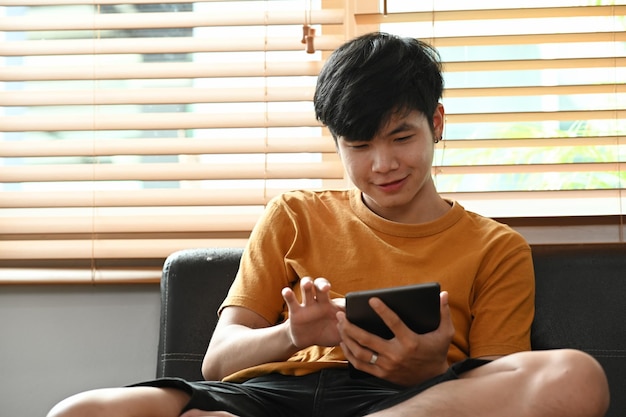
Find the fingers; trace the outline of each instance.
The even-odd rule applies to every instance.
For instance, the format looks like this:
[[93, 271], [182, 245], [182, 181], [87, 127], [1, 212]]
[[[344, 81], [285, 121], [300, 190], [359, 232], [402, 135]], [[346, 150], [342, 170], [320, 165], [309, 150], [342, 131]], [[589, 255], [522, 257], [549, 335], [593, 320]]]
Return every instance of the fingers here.
[[305, 277], [300, 280], [301, 304], [298, 301], [292, 289], [288, 287], [282, 289], [282, 295], [285, 301], [290, 308], [299, 305], [303, 306], [310, 305], [314, 303], [327, 303], [331, 302], [329, 295], [331, 286], [328, 280], [321, 277], [314, 280], [309, 277]]
[[390, 308], [380, 299], [376, 297], [374, 297], [369, 300], [370, 307], [376, 312], [391, 331], [395, 337], [412, 337], [413, 332], [394, 311]]
[[380, 361], [380, 354], [377, 349], [384, 350], [381, 344], [386, 342], [377, 336], [364, 330], [348, 321], [345, 312], [341, 311], [336, 314], [338, 322], [338, 329], [341, 335], [341, 341], [340, 345], [347, 359], [354, 364], [358, 362], [362, 364], [357, 367], [361, 369], [371, 361], [373, 351], [377, 353], [378, 357], [376, 361]]
[[[370, 305], [389, 328], [396, 337], [401, 337], [405, 334], [409, 338], [413, 332], [392, 309], [385, 305], [383, 301], [375, 297], [369, 300]], [[449, 295], [447, 291], [442, 291], [440, 294], [440, 324], [437, 330], [442, 331], [447, 334], [454, 333], [454, 326], [452, 321], [449, 303]]]
[[[301, 290], [303, 293], [303, 300], [307, 300], [306, 296], [314, 300], [318, 298], [321, 293], [328, 293], [330, 289], [330, 284], [328, 280], [322, 277], [317, 278], [313, 280], [309, 277], [304, 277], [301, 281]], [[325, 297], [327, 301], [329, 297]]]
[[301, 301], [298, 300], [295, 293], [292, 288], [288, 287], [283, 288], [281, 294], [291, 314], [299, 308], [316, 305], [333, 303], [340, 308], [343, 308], [342, 304], [342, 300], [330, 300], [330, 290], [331, 286], [328, 280], [324, 278], [318, 278], [314, 280], [309, 277], [305, 277], [300, 280], [300, 285]]
[[302, 301], [302, 304], [306, 305], [310, 304], [314, 302], [316, 297], [314, 289], [313, 280], [309, 277], [305, 277], [300, 280], [300, 289]]
[[313, 282], [313, 286], [315, 290], [315, 298], [317, 302], [322, 303], [331, 303], [330, 294], [330, 290], [331, 286], [327, 279], [319, 277], [321, 278], [316, 278]]
[[289, 310], [288, 325], [292, 344], [300, 348], [312, 345], [329, 346], [337, 346], [340, 338], [336, 326], [336, 312], [341, 310], [341, 305], [330, 300], [330, 284], [325, 278], [318, 278], [314, 280], [309, 277], [305, 277], [300, 282], [301, 301], [298, 301], [292, 288], [284, 288], [282, 293]]
[[[348, 350], [348, 354], [362, 362], [369, 362], [373, 351], [380, 355], [385, 352], [385, 340], [362, 329], [349, 322], [344, 313], [337, 313], [339, 331], [342, 336], [344, 350]], [[374, 297], [369, 300], [370, 305], [392, 332], [395, 339], [405, 346], [410, 347], [418, 343], [415, 332], [404, 323], [400, 317], [379, 298]], [[452, 321], [449, 304], [449, 294], [445, 291], [440, 293], [440, 326], [433, 333], [441, 334], [443, 338], [451, 337], [454, 332], [454, 327]]]
[[291, 311], [300, 305], [292, 289], [288, 287], [284, 287], [281, 293], [284, 300], [290, 312]]
[[337, 312], [338, 329], [341, 340], [340, 345], [346, 357], [352, 364], [356, 368], [392, 382], [404, 385], [412, 385], [445, 371], [448, 367], [447, 354], [451, 340], [454, 334], [454, 327], [451, 316], [448, 293], [444, 291], [439, 294], [440, 322], [439, 326], [436, 330], [422, 334], [413, 332], [392, 309], [385, 305], [383, 301], [378, 298], [370, 298], [369, 304], [391, 330], [394, 336], [388, 340], [369, 333], [348, 321], [344, 312]]

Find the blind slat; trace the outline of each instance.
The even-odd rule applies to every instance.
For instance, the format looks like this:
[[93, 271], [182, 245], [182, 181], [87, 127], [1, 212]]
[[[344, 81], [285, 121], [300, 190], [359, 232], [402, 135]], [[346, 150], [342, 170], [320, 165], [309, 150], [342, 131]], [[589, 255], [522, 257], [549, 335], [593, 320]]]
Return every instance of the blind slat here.
[[317, 127], [321, 126], [312, 112], [288, 113], [249, 113], [243, 118], [237, 114], [228, 113], [216, 114], [194, 113], [152, 113], [130, 114], [99, 114], [95, 111], [84, 114], [80, 114], [56, 116], [52, 115], [39, 116], [35, 119], [31, 116], [16, 116], [0, 117], [0, 125], [5, 132], [41, 131], [78, 131], [101, 130], [163, 130], [217, 128], [255, 128], [278, 127]]
[[444, 98], [473, 97], [500, 97], [525, 96], [573, 95], [598, 94], [609, 94], [622, 93], [626, 92], [626, 85], [604, 84], [594, 84], [592, 85], [569, 85], [547, 86], [532, 86], [473, 88], [453, 88], [447, 89], [444, 93]]
[[[257, 63], [243, 63], [238, 65], [217, 63], [210, 65], [195, 63], [180, 63], [176, 64], [158, 63], [134, 64], [119, 66], [104, 65], [93, 67], [89, 66], [29, 67], [18, 68], [8, 67], [0, 67], [0, 77], [6, 81], [82, 80], [146, 79], [196, 78], [243, 77], [316, 76], [322, 64], [316, 60], [307, 62]], [[491, 71], [507, 71], [582, 68], [609, 68], [626, 66], [626, 57], [617, 57], [613, 58], [592, 58], [525, 60], [445, 62], [445, 71], [450, 72]]]
[[[20, 167], [9, 169], [0, 166], [0, 174], [6, 182], [92, 181], [127, 181], [131, 180], [152, 181], [199, 180], [218, 179], [284, 179], [307, 178], [336, 179], [342, 178], [343, 170], [339, 161], [333, 162], [301, 163], [290, 164], [284, 163], [250, 164], [222, 164], [206, 165], [194, 163], [180, 164], [126, 164], [122, 168], [118, 165], [60, 165], [36, 167]], [[438, 165], [433, 169], [439, 174], [494, 174], [517, 173], [578, 172], [619, 172], [625, 169], [625, 164], [606, 162], [590, 163], [532, 164], [498, 165]]]
[[525, 138], [487, 139], [455, 140], [444, 139], [446, 149], [495, 149], [526, 148], [547, 147], [545, 148], [564, 147], [585, 147], [608, 146], [617, 146], [620, 142], [620, 138], [616, 136], [588, 136], [584, 137], [567, 137]]
[[[0, 55], [9, 56], [17, 56], [95, 54], [125, 54], [222, 52], [245, 51], [300, 51], [304, 47], [296, 37], [284, 38], [259, 38], [201, 39], [189, 37], [164, 38], [157, 43], [151, 38], [87, 39], [46, 40], [28, 41], [0, 42]], [[614, 32], [609, 30], [605, 32], [587, 33], [551, 33], [527, 35], [472, 36], [456, 37], [449, 36], [433, 37], [432, 42], [436, 47], [539, 44], [556, 43], [592, 43], [626, 41], [626, 32]], [[341, 37], [320, 35], [315, 38], [315, 45], [318, 50], [328, 51], [337, 48], [343, 42]]]
[[0, 267], [0, 285], [5, 284], [50, 284], [51, 282], [57, 284], [101, 284], [124, 283], [139, 283], [146, 284], [159, 282], [162, 272], [161, 268], [143, 269], [136, 268], [132, 269], [128, 268], [95, 268], [91, 269], [81, 268], [64, 269], [56, 268], [4, 268]]
[[[0, 55], [9, 56], [63, 55], [118, 54], [153, 54], [176, 53], [222, 52], [279, 51], [303, 51], [303, 44], [294, 36], [290, 38], [271, 38], [265, 39], [260, 37], [220, 39], [204, 39], [185, 37], [163, 39], [156, 42], [151, 38], [86, 39], [46, 40], [34, 41], [0, 42]], [[329, 36], [320, 36], [315, 38], [315, 45], [317, 50], [332, 51], [342, 43], [342, 38]]]
[[101, 190], [85, 191], [44, 191], [35, 193], [6, 191], [2, 193], [3, 197], [0, 201], [0, 207], [7, 208], [56, 208], [79, 207], [133, 207], [180, 206], [184, 207], [201, 206], [224, 206], [265, 205], [269, 199], [287, 190], [283, 189], [254, 189], [250, 188], [240, 189], [203, 189], [199, 187], [191, 187], [187, 189], [150, 189], [105, 191]]
[[614, 32], [607, 28], [605, 32], [597, 32], [591, 33], [587, 32], [581, 33], [575, 32], [508, 35], [457, 36], [438, 36], [432, 38], [432, 44], [436, 47], [471, 47], [475, 46], [512, 45], [530, 45], [553, 44], [580, 43], [605, 43], [626, 40], [626, 32]]
[[318, 61], [306, 61], [304, 62], [244, 62], [236, 64], [228, 63], [213, 63], [209, 65], [202, 63], [154, 63], [115, 65], [101, 65], [94, 63], [94, 66], [77, 65], [73, 66], [48, 66], [44, 68], [37, 66], [16, 67], [0, 66], [0, 79], [7, 81], [53, 81], [82, 80], [115, 80], [138, 79], [174, 79], [197, 78], [250, 77], [265, 77], [316, 76], [321, 68], [322, 63]]
[[[95, 140], [87, 137], [80, 140], [66, 140], [53, 142], [32, 140], [15, 143], [0, 140], [0, 157], [34, 157], [81, 156], [142, 155], [195, 155], [200, 154], [307, 153], [335, 153], [335, 146], [331, 137], [325, 137], [271, 138], [244, 138], [204, 139], [200, 138], [144, 139], [121, 139]], [[582, 137], [507, 138], [476, 139], [468, 140], [445, 139], [445, 149], [474, 149], [489, 148], [493, 149], [539, 147], [585, 147], [619, 145], [621, 137], [616, 136], [588, 136]]]
[[358, 25], [374, 25], [394, 23], [415, 22], [453, 21], [521, 19], [565, 18], [586, 17], [608, 17], [626, 14], [626, 6], [612, 5], [608, 6], [584, 6], [562, 7], [543, 7], [539, 8], [521, 7], [494, 9], [462, 10], [443, 10], [416, 12], [377, 14], [364, 13], [355, 15]]
[[198, 215], [186, 214], [180, 217], [176, 223], [169, 221], [172, 215], [176, 214], [156, 216], [157, 215], [97, 216], [47, 217], [43, 216], [35, 219], [27, 217], [12, 217], [2, 218], [7, 221], [3, 228], [4, 233], [16, 235], [57, 234], [120, 233], [130, 234], [143, 232], [156, 233], [181, 232], [249, 232], [257, 220], [259, 213], [242, 215], [230, 214], [226, 209], [219, 215], [207, 216], [206, 214]]
[[[156, 43], [152, 38], [88, 39], [80, 39], [0, 42], [0, 55], [9, 56], [17, 56], [95, 54], [136, 54], [222, 52], [243, 51], [300, 51], [304, 46], [295, 38], [270, 38], [266, 41], [261, 38], [249, 38], [221, 40], [181, 37], [172, 39], [165, 38]], [[607, 31], [592, 33], [553, 33], [526, 35], [475, 36], [453, 37], [442, 36], [432, 38], [433, 46], [440, 47], [502, 45], [512, 45], [560, 43], [603, 43], [619, 41], [626, 41], [626, 32]], [[316, 36], [315, 45], [318, 50], [329, 51], [338, 47], [342, 42], [342, 38], [335, 36], [322, 36]]]
[[569, 121], [586, 120], [590, 119], [595, 120], [616, 120], [623, 119], [626, 115], [626, 110], [590, 110], [586, 111], [523, 112], [483, 113], [452, 114], [446, 113], [447, 123], [499, 123], [543, 121]]
[[335, 146], [333, 140], [329, 137], [293, 136], [281, 138], [273, 137], [239, 138], [232, 137], [226, 138], [206, 138], [196, 137], [192, 138], [122, 139], [113, 139], [99, 140], [86, 136], [82, 139], [68, 139], [60, 141], [45, 141], [35, 140], [15, 142], [0, 140], [0, 157], [83, 156], [142, 155], [187, 155], [210, 154], [262, 154], [269, 153], [273, 154], [284, 153], [335, 153]]
[[[163, 207], [224, 206], [264, 205], [272, 198], [288, 190], [286, 189], [207, 189], [193, 188], [191, 189], [156, 189], [103, 191], [99, 190], [79, 192], [45, 191], [35, 193], [13, 192], [3, 192], [3, 197], [0, 201], [0, 208], [38, 208], [97, 207]], [[506, 200], [513, 198], [524, 200], [555, 198], [552, 194], [558, 193], [569, 198], [614, 198], [620, 190], [611, 189], [607, 190], [575, 190], [519, 192], [502, 191], [489, 193], [485, 192], [461, 192], [454, 194], [444, 193], [448, 198], [453, 199], [459, 198], [464, 201], [470, 201], [490, 199]]]
[[623, 171], [626, 167], [626, 163], [608, 163], [599, 162], [595, 163], [569, 163], [549, 164], [543, 163], [537, 164], [523, 163], [512, 165], [501, 165], [497, 164], [489, 165], [474, 165], [470, 166], [464, 165], [445, 166], [439, 165], [433, 169], [437, 175], [461, 175], [484, 174], [495, 174], [526, 173], [561, 173], [574, 172], [578, 173], [585, 172], [618, 172]]
[[[164, 259], [172, 253], [179, 250], [191, 248], [207, 247], [208, 239], [160, 239], [103, 239], [93, 240], [89, 239], [83, 240], [28, 240], [0, 241], [0, 260], [31, 260], [96, 259]], [[211, 238], [210, 247], [244, 247], [246, 240], [235, 236], [234, 238]]]
[[626, 58], [620, 57], [614, 58], [596, 58], [558, 59], [523, 60], [489, 61], [453, 62], [445, 62], [445, 70], [448, 72], [490, 71], [510, 71], [560, 69], [604, 68], [622, 67], [626, 66]]
[[174, 104], [272, 102], [312, 101], [314, 87], [282, 87], [221, 89], [184, 87], [182, 88], [112, 89], [80, 90], [66, 90], [19, 92], [0, 92], [0, 105], [11, 106], [67, 105], [105, 105], [128, 104]]
[[[13, 16], [9, 18], [0, 18], [0, 29], [6, 31], [47, 31], [70, 30], [110, 30], [183, 28], [233, 26], [302, 25], [303, 21], [303, 11], [269, 11], [261, 12], [241, 10], [236, 13], [217, 13], [197, 11], [191, 12], [131, 13], [101, 14], [73, 15], [60, 15], [52, 19], [45, 16]], [[344, 19], [344, 10], [331, 10], [312, 10], [310, 22], [314, 24], [342, 24]]]
[[110, 164], [32, 166], [6, 167], [0, 167], [0, 176], [6, 182], [92, 181], [125, 181], [129, 180], [150, 181], [200, 180], [217, 179], [284, 179], [307, 178], [335, 179], [343, 177], [343, 169], [339, 161], [329, 162], [324, 161], [312, 163], [273, 163], [205, 164], [198, 163], [172, 164], [167, 163], [114, 165]]
[[[18, 116], [0, 117], [0, 124], [6, 132], [40, 131], [75, 131], [98, 130], [152, 130], [159, 129], [166, 130], [216, 128], [255, 128], [278, 127], [316, 127], [320, 126], [312, 113], [274, 114], [248, 114], [245, 119], [233, 114], [169, 113], [156, 113], [128, 115], [97, 115], [90, 114], [57, 117], [51, 116], [42, 116], [34, 120], [29, 116]], [[515, 112], [489, 113], [446, 113], [447, 123], [493, 123], [556, 120], [579, 120], [583, 119], [604, 120], [618, 120], [626, 118], [626, 110], [591, 110], [587, 111]]]
[[[511, 217], [522, 217], [526, 218], [539, 217], [546, 217], [548, 213], [556, 217], [581, 216], [581, 208], [586, 216], [609, 216], [620, 211], [626, 203], [626, 194], [620, 189], [606, 189], [602, 190], [570, 190], [548, 191], [544, 190], [536, 191], [478, 193], [474, 192], [454, 193], [441, 193], [444, 198], [451, 198], [461, 202], [466, 209], [491, 217], [498, 217], [498, 213], [506, 212]], [[615, 237], [610, 241], [621, 241], [619, 237], [620, 233], [616, 230]]]
[[[206, 88], [163, 88], [95, 90], [67, 90], [36, 92], [0, 92], [0, 105], [9, 106], [73, 105], [155, 104], [231, 103], [311, 101], [315, 87], [269, 87], [267, 88], [214, 89]], [[450, 88], [445, 91], [444, 98], [468, 97], [489, 97], [600, 94], [626, 93], [626, 86], [622, 84], [594, 84], [592, 85], [573, 85], [475, 88]]]

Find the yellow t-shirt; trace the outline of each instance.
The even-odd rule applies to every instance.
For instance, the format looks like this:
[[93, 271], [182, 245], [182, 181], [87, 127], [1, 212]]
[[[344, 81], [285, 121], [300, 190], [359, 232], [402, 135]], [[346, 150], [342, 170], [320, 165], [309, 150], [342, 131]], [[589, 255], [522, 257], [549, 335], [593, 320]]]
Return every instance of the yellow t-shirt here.
[[[327, 278], [332, 285], [332, 297], [343, 297], [346, 292], [423, 282], [439, 282], [442, 290], [448, 291], [455, 332], [448, 354], [450, 364], [468, 357], [503, 355], [530, 349], [530, 328], [534, 313], [534, 275], [530, 247], [522, 236], [507, 226], [468, 211], [454, 201], [447, 214], [432, 222], [421, 224], [401, 224], [381, 218], [366, 207], [362, 201], [360, 190], [296, 191], [272, 199], [251, 235], [235, 280], [222, 306], [242, 306], [258, 313], [271, 323], [279, 323], [285, 319], [288, 311], [281, 295], [282, 287], [291, 286], [299, 296], [299, 279], [305, 276]], [[260, 365], [231, 374], [225, 380], [238, 381], [273, 372], [291, 375], [303, 375], [323, 368], [348, 366], [341, 348], [313, 346], [299, 351], [287, 361]]]

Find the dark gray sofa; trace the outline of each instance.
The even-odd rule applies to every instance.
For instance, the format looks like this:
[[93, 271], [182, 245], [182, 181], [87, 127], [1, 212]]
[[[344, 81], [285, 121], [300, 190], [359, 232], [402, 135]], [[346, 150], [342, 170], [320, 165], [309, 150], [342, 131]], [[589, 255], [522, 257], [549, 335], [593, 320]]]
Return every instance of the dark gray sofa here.
[[[532, 329], [532, 346], [534, 350], [557, 348], [576, 348], [587, 352], [597, 358], [607, 372], [611, 391], [611, 404], [607, 417], [626, 417], [626, 244], [573, 244], [569, 245], [534, 245], [533, 251], [536, 279], [536, 315]], [[191, 380], [201, 380], [201, 364], [206, 347], [216, 322], [216, 312], [236, 273], [242, 249], [213, 249], [189, 249], [174, 253], [165, 261], [161, 284], [162, 304], [157, 376], [176, 376]]]

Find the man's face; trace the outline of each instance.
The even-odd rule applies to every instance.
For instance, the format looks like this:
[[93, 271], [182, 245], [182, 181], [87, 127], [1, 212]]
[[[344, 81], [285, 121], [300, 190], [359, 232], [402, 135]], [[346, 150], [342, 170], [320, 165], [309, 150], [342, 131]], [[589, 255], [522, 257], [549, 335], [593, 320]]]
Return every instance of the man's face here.
[[342, 136], [337, 139], [338, 150], [348, 174], [354, 185], [363, 192], [364, 202], [372, 211], [390, 220], [410, 222], [414, 219], [415, 211], [439, 198], [433, 184], [431, 174], [435, 136], [442, 136], [444, 109], [440, 104], [434, 115], [434, 133], [431, 128], [426, 117], [420, 111], [402, 112], [394, 113], [371, 141], [348, 142]]

